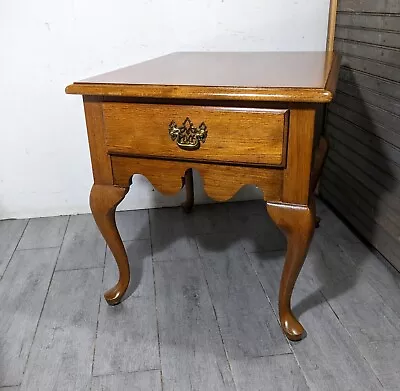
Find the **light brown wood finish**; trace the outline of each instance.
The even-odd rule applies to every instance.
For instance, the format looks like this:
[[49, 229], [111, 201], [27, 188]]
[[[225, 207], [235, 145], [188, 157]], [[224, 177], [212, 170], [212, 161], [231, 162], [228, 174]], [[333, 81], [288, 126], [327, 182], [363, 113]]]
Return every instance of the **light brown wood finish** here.
[[119, 203], [123, 200], [129, 189], [128, 187], [120, 187], [109, 185], [104, 185], [94, 184], [91, 190], [90, 197], [90, 207], [95, 220], [98, 227], [113, 255], [118, 265], [119, 273], [119, 279], [116, 285], [112, 288], [105, 292], [104, 296], [106, 300], [111, 306], [119, 303], [129, 284], [130, 278], [130, 272], [127, 254], [117, 228], [115, 218], [115, 210]]
[[[106, 140], [108, 151], [112, 154], [127, 154], [199, 161], [282, 166], [285, 166], [285, 147], [289, 115], [288, 110], [278, 110], [195, 106], [154, 104], [115, 103], [103, 103]], [[191, 151], [180, 149], [175, 141], [171, 140], [168, 130], [171, 120], [181, 127], [186, 118], [190, 119], [195, 127], [199, 127], [203, 121], [207, 127], [207, 139], [201, 143], [199, 149]]]
[[281, 200], [281, 192], [283, 175], [283, 171], [278, 169], [267, 169], [255, 167], [235, 166], [218, 164], [218, 165], [203, 163], [141, 158], [128, 158], [120, 156], [113, 156], [112, 161], [114, 180], [115, 185], [123, 187], [129, 186], [131, 182], [131, 177], [135, 174], [142, 174], [149, 180], [156, 189], [162, 193], [170, 195], [176, 194], [182, 187], [182, 179], [189, 168], [198, 170], [203, 180], [204, 189], [208, 196], [217, 201], [226, 201], [233, 197], [244, 185], [253, 184], [262, 190], [266, 199], [276, 201]]
[[304, 337], [305, 331], [303, 327], [291, 311], [291, 298], [294, 286], [307, 254], [310, 243], [313, 235], [315, 224], [315, 205], [313, 199], [309, 207], [280, 203], [267, 203], [267, 209], [269, 214], [273, 220], [286, 236], [287, 240], [287, 249], [284, 267], [281, 279], [279, 298], [279, 316], [282, 329], [290, 340], [299, 340]]
[[308, 205], [309, 200], [310, 178], [313, 150], [313, 143], [315, 119], [315, 108], [307, 106], [301, 108], [290, 110], [290, 127], [288, 143], [287, 162], [287, 166], [284, 172], [284, 177], [282, 193], [282, 201], [295, 204]]
[[113, 178], [110, 157], [107, 152], [104, 135], [104, 128], [102, 104], [97, 97], [83, 97], [86, 122], [89, 144], [93, 175], [96, 184], [113, 184]]
[[191, 99], [248, 101], [293, 102], [312, 102], [325, 103], [331, 101], [334, 92], [329, 89], [329, 81], [334, 75], [327, 76], [326, 70], [333, 59], [324, 52], [220, 52], [188, 52], [186, 53], [175, 53], [129, 67], [94, 77], [68, 86], [65, 92], [73, 94], [145, 98]]
[[338, 3], [338, 0], [331, 0], [330, 3], [328, 26], [327, 39], [326, 50], [332, 52], [334, 48], [334, 41], [336, 26], [336, 19]]
[[[314, 229], [315, 213], [313, 202], [310, 198], [320, 167], [321, 158], [313, 155], [315, 116], [319, 103], [330, 101], [335, 90], [340, 60], [333, 52], [325, 53], [177, 53], [68, 86], [66, 92], [83, 94], [94, 178], [90, 204], [97, 224], [117, 262], [120, 274], [119, 281], [105, 296], [109, 304], [117, 304], [121, 299], [129, 283], [129, 266], [126, 253], [115, 224], [115, 208], [127, 193], [133, 174], [143, 174], [161, 193], [174, 194], [185, 184], [187, 197], [184, 207], [188, 212], [193, 205], [193, 187], [192, 170], [196, 169], [202, 177], [206, 193], [218, 202], [230, 199], [243, 185], [254, 184], [263, 192], [268, 212], [288, 238], [288, 248], [281, 282], [279, 305], [282, 328], [289, 339], [298, 340], [304, 335], [304, 329], [292, 313], [290, 303], [294, 285], [305, 258]], [[208, 137], [198, 150], [183, 151], [170, 139], [168, 126], [172, 120], [180, 126], [188, 116], [197, 128], [203, 120], [208, 128]], [[312, 161], [316, 166], [312, 175]]]
[[193, 173], [192, 169], [188, 169], [185, 173], [184, 179], [184, 183], [186, 194], [186, 199], [182, 205], [183, 209], [186, 213], [190, 213], [194, 205], [194, 188]]
[[319, 179], [321, 175], [325, 160], [326, 160], [328, 150], [329, 146], [328, 141], [325, 137], [321, 136], [319, 144], [317, 149], [315, 153], [313, 168], [311, 175], [310, 184], [311, 191], [313, 194], [316, 189]]

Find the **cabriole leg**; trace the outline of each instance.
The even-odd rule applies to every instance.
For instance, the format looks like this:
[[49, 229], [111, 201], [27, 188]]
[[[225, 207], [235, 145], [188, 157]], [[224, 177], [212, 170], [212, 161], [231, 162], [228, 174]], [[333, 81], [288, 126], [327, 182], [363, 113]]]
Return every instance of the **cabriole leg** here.
[[119, 203], [123, 200], [129, 189], [124, 187], [119, 187], [111, 185], [101, 185], [93, 184], [90, 195], [90, 207], [96, 223], [100, 231], [112, 253], [117, 263], [119, 271], [119, 280], [115, 286], [109, 290], [105, 292], [104, 296], [108, 304], [115, 305], [120, 302], [129, 284], [130, 274], [128, 259], [126, 252], [117, 228], [115, 220], [115, 210]]
[[284, 332], [289, 339], [294, 341], [302, 339], [305, 333], [304, 328], [292, 313], [291, 304], [291, 299], [294, 286], [307, 254], [309, 246], [314, 232], [315, 222], [315, 204], [313, 200], [310, 206], [301, 206], [282, 203], [267, 203], [267, 210], [272, 219], [285, 235], [287, 239], [287, 249], [284, 266], [281, 279], [279, 297], [279, 316], [282, 328]]

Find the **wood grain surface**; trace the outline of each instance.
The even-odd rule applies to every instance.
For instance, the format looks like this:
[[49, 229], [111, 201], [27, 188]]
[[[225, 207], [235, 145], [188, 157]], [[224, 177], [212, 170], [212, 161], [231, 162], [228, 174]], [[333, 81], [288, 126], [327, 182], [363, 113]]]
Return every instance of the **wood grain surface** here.
[[183, 52], [175, 53], [91, 78], [68, 86], [65, 92], [73, 94], [111, 96], [127, 96], [141, 98], [163, 98], [241, 100], [316, 102], [329, 102], [333, 96], [329, 81], [335, 75], [330, 75], [331, 63], [337, 56], [323, 52]]
[[[103, 103], [106, 144], [110, 153], [121, 153], [145, 156], [154, 156], [178, 159], [242, 164], [273, 165], [280, 166], [285, 164], [285, 145], [288, 123], [288, 110], [279, 110], [212, 107], [121, 103]], [[207, 127], [207, 137], [197, 150], [190, 151], [181, 149], [170, 137], [168, 129], [170, 124], [173, 120], [179, 128], [188, 117], [197, 129], [203, 121]]]
[[156, 189], [165, 194], [175, 194], [182, 188], [182, 179], [187, 169], [192, 168], [198, 170], [203, 180], [205, 192], [213, 199], [219, 201], [225, 201], [233, 197], [244, 185], [253, 184], [260, 188], [263, 192], [266, 199], [273, 200], [279, 200], [281, 196], [283, 170], [279, 169], [266, 169], [262, 168], [206, 164], [191, 162], [172, 161], [156, 159], [132, 158], [113, 156], [112, 161], [115, 185], [122, 186], [129, 186], [131, 178], [134, 174], [142, 174], [149, 180]]

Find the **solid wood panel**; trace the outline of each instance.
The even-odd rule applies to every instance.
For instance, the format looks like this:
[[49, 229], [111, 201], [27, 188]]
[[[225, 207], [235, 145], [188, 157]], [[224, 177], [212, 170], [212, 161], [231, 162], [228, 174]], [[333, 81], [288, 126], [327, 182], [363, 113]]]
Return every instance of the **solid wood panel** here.
[[[366, 88], [364, 88], [355, 84], [342, 81], [339, 81], [337, 87], [337, 91], [353, 97], [357, 99], [354, 103], [360, 103], [360, 109], [363, 102], [373, 105], [379, 108], [392, 113], [400, 117], [400, 101]], [[338, 100], [340, 99], [338, 96]]]
[[182, 52], [175, 53], [91, 78], [67, 87], [66, 92], [87, 95], [100, 95], [165, 98], [202, 99], [219, 99], [322, 102], [331, 101], [333, 92], [326, 88], [330, 79], [335, 75], [328, 75], [331, 67], [330, 61], [336, 57], [330, 53], [328, 57], [326, 52]]
[[[400, 149], [385, 139], [386, 135], [392, 136], [394, 135], [398, 137], [392, 137], [395, 142], [397, 138], [400, 143], [400, 136], [390, 131], [380, 133], [378, 130], [375, 135], [363, 129], [330, 111], [327, 120], [327, 124], [330, 124], [351, 136], [370, 148], [374, 150], [395, 163], [400, 166]], [[383, 127], [377, 130], [384, 129]]]
[[333, 51], [334, 47], [334, 41], [336, 25], [336, 19], [338, 3], [338, 0], [330, 0], [329, 14], [328, 25], [327, 37], [326, 50], [329, 51]]
[[334, 103], [329, 106], [329, 113], [332, 113], [338, 117], [344, 118], [345, 120], [362, 129], [368, 134], [375, 135], [385, 140], [394, 145], [399, 145], [400, 139], [400, 134], [389, 128], [387, 128], [382, 124], [378, 123], [372, 118], [368, 118], [357, 113], [347, 108], [336, 103]]
[[338, 11], [357, 12], [362, 12], [366, 13], [368, 12], [381, 13], [385, 13], [389, 14], [391, 13], [396, 14], [400, 13], [400, 5], [398, 0], [387, 0], [383, 1], [369, 0], [341, 0], [339, 2]]
[[[287, 129], [289, 112], [285, 110], [270, 110], [190, 106], [119, 103], [103, 103], [106, 142], [110, 153], [119, 153], [165, 157], [177, 159], [217, 162], [223, 162], [248, 163], [260, 165], [274, 165], [281, 166], [285, 164]], [[182, 126], [186, 118], [190, 118], [193, 124], [197, 128], [204, 122], [207, 127], [208, 136], [201, 144], [199, 149], [190, 151], [179, 148], [175, 141], [171, 140], [169, 132], [169, 125], [173, 120], [178, 127]]]
[[[398, 32], [385, 31], [375, 30], [370, 30], [366, 31], [362, 29], [343, 27], [338, 26], [336, 30], [336, 37], [341, 39], [373, 44], [375, 45], [388, 46], [394, 48], [400, 48], [400, 36]], [[400, 20], [397, 21], [400, 22]]]
[[396, 31], [400, 31], [400, 14], [379, 14], [338, 12], [336, 22], [338, 27], [360, 27], [370, 29], [387, 30]]
[[152, 184], [159, 191], [166, 194], [175, 194], [182, 188], [182, 178], [186, 170], [190, 168], [198, 170], [203, 180], [205, 192], [213, 199], [219, 201], [224, 201], [231, 198], [243, 186], [249, 184], [255, 185], [263, 191], [265, 199], [272, 200], [280, 200], [281, 194], [283, 171], [282, 169], [268, 169], [253, 167], [247, 167], [220, 165], [212, 165], [192, 162], [168, 161], [164, 161], [153, 159], [132, 158], [113, 156], [112, 161], [115, 184], [121, 186], [127, 186], [130, 182], [132, 175], [139, 173], [145, 176]]
[[81, 83], [94, 84], [148, 85], [193, 86], [206, 86], [285, 87], [323, 88], [326, 83], [325, 65], [326, 59], [326, 52], [208, 52], [203, 51], [199, 52], [176, 52], [147, 61], [83, 80]]
[[102, 106], [101, 102], [91, 97], [83, 97], [87, 130], [90, 152], [94, 181], [98, 184], [112, 184], [112, 175], [111, 162], [105, 146], [104, 129]]
[[[342, 59], [341, 54], [337, 54], [336, 52], [329, 51], [328, 53], [327, 51], [326, 71], [329, 72], [326, 83], [325, 88], [327, 90], [332, 94], [331, 101], [333, 97], [334, 97], [337, 85], [338, 77], [340, 71], [340, 67]], [[322, 104], [317, 108], [321, 111]]]
[[[397, 67], [377, 61], [371, 59], [367, 59], [350, 55], [343, 53], [342, 57], [343, 59], [343, 64], [346, 68], [342, 68], [341, 73], [344, 73], [347, 68], [348, 73], [348, 77], [342, 75], [343, 78], [347, 78], [351, 82], [352, 76], [355, 80], [356, 75], [351, 75], [351, 70], [357, 70], [375, 76], [379, 78], [378, 80], [383, 80], [382, 78], [389, 79], [384, 81], [383, 85], [389, 84], [388, 88], [393, 87], [392, 81], [399, 83], [400, 81], [400, 75]], [[369, 85], [373, 86], [374, 80], [370, 81], [365, 81]], [[380, 88], [378, 92], [382, 93], [383, 92]], [[365, 77], [369, 77], [366, 74]]]
[[389, 64], [398, 64], [400, 61], [400, 51], [383, 46], [370, 44], [362, 42], [356, 42], [344, 39], [336, 38], [335, 41], [335, 50], [357, 56], [365, 58], [376, 59], [382, 62]]
[[[339, 74], [339, 79], [352, 83], [358, 84], [376, 91], [381, 93], [395, 98], [400, 100], [400, 90], [398, 87], [398, 83], [395, 83], [391, 80], [386, 79], [382, 77], [374, 75], [364, 72], [351, 69], [347, 67], [342, 67]], [[382, 70], [384, 71], [385, 67], [383, 66], [386, 64], [382, 64]], [[364, 62], [367, 64], [367, 61]]]
[[313, 148], [313, 140], [314, 136], [313, 132], [315, 121], [315, 108], [308, 108], [300, 110], [292, 109], [290, 116], [290, 125], [288, 142], [287, 167], [284, 172], [284, 176], [282, 194], [282, 201], [289, 203], [308, 205], [309, 201], [310, 176]]

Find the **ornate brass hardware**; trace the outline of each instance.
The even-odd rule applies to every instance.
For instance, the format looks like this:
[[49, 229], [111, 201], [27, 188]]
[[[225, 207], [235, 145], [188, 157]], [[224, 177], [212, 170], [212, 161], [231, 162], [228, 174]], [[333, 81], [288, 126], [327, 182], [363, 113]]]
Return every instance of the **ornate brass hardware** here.
[[174, 120], [169, 125], [169, 134], [173, 142], [175, 139], [177, 144], [181, 149], [188, 150], [196, 150], [200, 148], [200, 144], [205, 142], [208, 133], [206, 124], [203, 121], [198, 128], [194, 127], [188, 116], [183, 123], [182, 126], [178, 127]]

